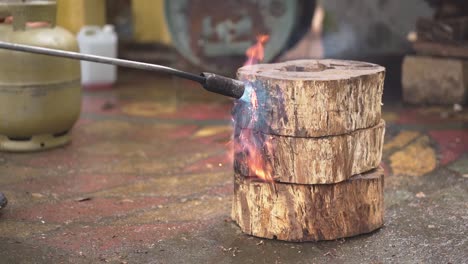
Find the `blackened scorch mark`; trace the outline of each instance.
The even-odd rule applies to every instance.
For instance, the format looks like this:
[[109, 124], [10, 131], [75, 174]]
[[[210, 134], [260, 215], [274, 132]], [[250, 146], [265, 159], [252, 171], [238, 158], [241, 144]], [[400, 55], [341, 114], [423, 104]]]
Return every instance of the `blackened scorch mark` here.
[[[257, 131], [270, 132], [275, 130], [271, 128], [272, 122], [279, 122], [286, 125], [289, 121], [288, 116], [286, 113], [286, 106], [283, 92], [279, 85], [271, 87], [266, 83], [256, 79], [254, 82], [249, 82], [245, 85], [251, 87], [256, 99], [257, 103], [254, 107], [252, 100], [237, 100], [235, 103], [231, 113], [233, 117], [234, 125], [239, 127], [253, 129]], [[275, 127], [279, 126], [276, 123]]]
[[288, 116], [286, 112], [286, 108], [284, 96], [283, 91], [279, 86], [280, 85], [276, 85], [274, 88], [274, 92], [270, 93], [273, 95], [271, 101], [272, 105], [269, 107], [275, 108], [276, 111], [278, 115], [278, 121], [284, 123], [282, 124], [287, 124], [289, 121]]

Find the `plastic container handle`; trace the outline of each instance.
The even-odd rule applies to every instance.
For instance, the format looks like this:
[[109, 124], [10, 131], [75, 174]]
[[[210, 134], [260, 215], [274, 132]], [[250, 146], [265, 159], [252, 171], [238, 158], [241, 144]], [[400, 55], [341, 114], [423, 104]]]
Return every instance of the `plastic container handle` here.
[[82, 39], [83, 38], [92, 38], [101, 33], [101, 28], [98, 26], [83, 26], [78, 34], [78, 37]]

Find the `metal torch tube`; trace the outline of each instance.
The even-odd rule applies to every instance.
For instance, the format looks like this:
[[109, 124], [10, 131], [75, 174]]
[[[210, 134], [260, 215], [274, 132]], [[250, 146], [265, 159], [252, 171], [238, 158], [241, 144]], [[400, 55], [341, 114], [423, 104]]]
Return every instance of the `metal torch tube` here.
[[210, 73], [205, 73], [198, 75], [182, 71], [172, 68], [160, 65], [133, 61], [99, 56], [69, 51], [59, 50], [41, 47], [4, 42], [0, 41], [0, 49], [4, 49], [23, 52], [73, 59], [114, 65], [118, 66], [138, 69], [165, 73], [198, 82], [208, 91], [231, 97], [238, 99], [244, 94], [244, 85], [242, 82], [222, 76]]
[[198, 82], [204, 86], [206, 78], [202, 76], [182, 71], [172, 68], [160, 65], [127, 60], [111, 58], [68, 51], [52, 49], [40, 47], [4, 42], [0, 41], [0, 48], [10, 50], [39, 54], [87, 61], [108, 64], [124, 67], [165, 73]]

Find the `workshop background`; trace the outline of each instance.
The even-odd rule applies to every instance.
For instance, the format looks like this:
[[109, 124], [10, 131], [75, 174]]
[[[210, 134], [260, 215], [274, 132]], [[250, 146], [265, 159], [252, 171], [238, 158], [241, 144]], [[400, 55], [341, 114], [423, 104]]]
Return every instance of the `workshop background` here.
[[[464, 0], [349, 0], [243, 1], [175, 0], [57, 0], [56, 17], [45, 11], [28, 20], [28, 13], [5, 7], [23, 1], [1, 0], [0, 5], [0, 40], [12, 40], [21, 13], [26, 30], [20, 33], [32, 43], [43, 41], [28, 33], [42, 26], [28, 23], [42, 21], [62, 27], [70, 33], [52, 32], [61, 36], [77, 36], [84, 26], [113, 24], [118, 40], [118, 57], [170, 66], [195, 73], [209, 71], [233, 77], [246, 60], [245, 51], [257, 42], [256, 35], [268, 29], [271, 38], [265, 49], [265, 63], [308, 58], [333, 58], [363, 60], [387, 67], [382, 115], [387, 125], [382, 165], [385, 170], [385, 226], [379, 230], [366, 235], [326, 242], [292, 243], [256, 238], [243, 234], [230, 217], [233, 188], [231, 99], [207, 92], [196, 83], [162, 74], [119, 68], [114, 82], [85, 85], [79, 83], [78, 64], [55, 61], [37, 61], [14, 78], [7, 68], [15, 62], [10, 53], [0, 52], [0, 189], [9, 202], [0, 212], [0, 263], [356, 263], [468, 263], [468, 111], [466, 107], [468, 88], [468, 7]], [[13, 81], [22, 87], [32, 86], [24, 80], [45, 80], [55, 79], [76, 92], [64, 94], [57, 92], [50, 100], [49, 119], [38, 119], [31, 111], [25, 116], [12, 110], [19, 104], [4, 84]], [[58, 131], [42, 136], [49, 127], [57, 126]], [[37, 137], [24, 134], [35, 129], [39, 131]], [[71, 42], [64, 47], [74, 50], [79, 48]], [[53, 119], [63, 113], [60, 125]], [[6, 124], [19, 123], [15, 130]]]

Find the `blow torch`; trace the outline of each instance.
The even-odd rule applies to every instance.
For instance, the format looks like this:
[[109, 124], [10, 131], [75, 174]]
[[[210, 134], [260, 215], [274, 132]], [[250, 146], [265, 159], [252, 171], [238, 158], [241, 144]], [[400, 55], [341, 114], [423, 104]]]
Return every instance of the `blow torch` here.
[[203, 88], [211, 92], [234, 98], [239, 99], [243, 96], [245, 88], [244, 83], [237, 80], [212, 73], [208, 73], [204, 72], [199, 75], [160, 65], [140, 62], [106, 57], [61, 50], [25, 45], [0, 41], [0, 49], [4, 49], [45, 55], [93, 62], [125, 67], [158, 72], [172, 75], [197, 82], [201, 84]]

